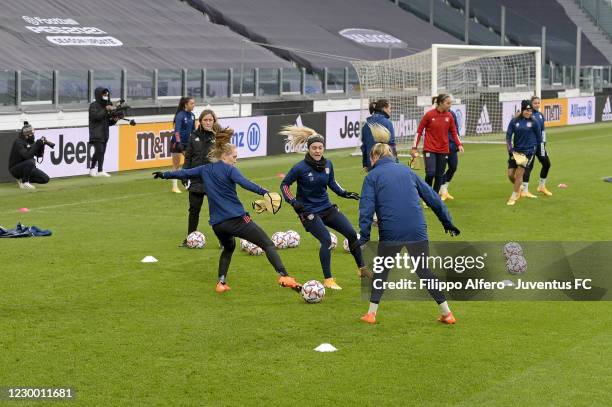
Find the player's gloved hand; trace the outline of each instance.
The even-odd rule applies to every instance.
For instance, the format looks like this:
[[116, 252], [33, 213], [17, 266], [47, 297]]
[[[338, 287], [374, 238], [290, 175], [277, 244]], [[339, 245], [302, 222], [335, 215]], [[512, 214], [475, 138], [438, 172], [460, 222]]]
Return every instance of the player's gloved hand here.
[[457, 236], [460, 234], [460, 230], [450, 222], [445, 222], [443, 225], [446, 233], [450, 234], [450, 236]]
[[295, 212], [299, 215], [300, 215], [305, 212], [305, 208], [304, 208], [303, 204], [297, 201], [292, 202], [292, 206]]
[[159, 178], [164, 179], [163, 174], [163, 172], [157, 171], [152, 173], [154, 179], [158, 179]]
[[358, 193], [354, 192], [352, 192], [346, 191], [344, 195], [343, 196], [344, 198], [358, 200], [360, 199], [360, 195]]
[[191, 180], [189, 179], [182, 179], [181, 182], [183, 186], [187, 189], [189, 189], [191, 185]]

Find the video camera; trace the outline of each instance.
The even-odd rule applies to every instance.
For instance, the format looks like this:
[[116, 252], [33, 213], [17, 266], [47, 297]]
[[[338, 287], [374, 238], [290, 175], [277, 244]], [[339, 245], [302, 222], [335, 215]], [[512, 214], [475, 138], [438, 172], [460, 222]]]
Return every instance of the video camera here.
[[113, 104], [113, 109], [108, 112], [109, 117], [115, 120], [121, 120], [128, 121], [131, 126], [135, 126], [136, 122], [132, 119], [130, 120], [125, 118], [127, 113], [130, 108], [131, 107], [125, 103], [127, 102], [123, 99], [120, 99], [114, 106]]
[[48, 140], [43, 136], [39, 140], [45, 145], [52, 149], [54, 149], [55, 145], [56, 144]]

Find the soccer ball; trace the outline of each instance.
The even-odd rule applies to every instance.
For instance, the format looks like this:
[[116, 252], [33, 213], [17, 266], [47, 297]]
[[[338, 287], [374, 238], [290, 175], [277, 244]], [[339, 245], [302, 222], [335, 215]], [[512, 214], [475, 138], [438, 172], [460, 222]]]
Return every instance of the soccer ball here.
[[527, 263], [526, 259], [522, 256], [518, 255], [510, 255], [506, 263], [506, 268], [509, 273], [514, 275], [523, 274], [527, 269]]
[[272, 235], [271, 239], [277, 249], [285, 249], [288, 247], [288, 243], [286, 237], [286, 233], [284, 232], [277, 232]]
[[330, 232], [330, 236], [331, 240], [330, 250], [332, 250], [336, 248], [338, 243], [338, 241], [337, 237], [334, 233]]
[[202, 233], [198, 231], [194, 231], [187, 236], [186, 243], [187, 247], [194, 249], [202, 249], [205, 245], [205, 241], [206, 243], [205, 237]]
[[307, 303], [317, 303], [321, 302], [325, 294], [325, 289], [322, 283], [316, 280], [310, 280], [303, 284], [301, 292], [302, 296]]
[[240, 249], [248, 252], [250, 248], [253, 244], [250, 242], [244, 239], [240, 239]]
[[[349, 243], [348, 239], [345, 238], [343, 242], [343, 248], [346, 252], [350, 252]], [[357, 234], [357, 239], [360, 239], [360, 234]]]
[[248, 250], [248, 254], [254, 256], [258, 256], [263, 254], [265, 252], [260, 247], [252, 243], [250, 243], [251, 245]]
[[288, 230], [285, 234], [285, 239], [287, 243], [287, 247], [290, 248], [295, 248], [299, 246], [301, 237], [300, 237], [299, 233], [293, 230]]
[[508, 258], [513, 255], [523, 256], [523, 250], [520, 244], [516, 242], [509, 242], [507, 243], [506, 243], [503, 249], [503, 253], [506, 258]]

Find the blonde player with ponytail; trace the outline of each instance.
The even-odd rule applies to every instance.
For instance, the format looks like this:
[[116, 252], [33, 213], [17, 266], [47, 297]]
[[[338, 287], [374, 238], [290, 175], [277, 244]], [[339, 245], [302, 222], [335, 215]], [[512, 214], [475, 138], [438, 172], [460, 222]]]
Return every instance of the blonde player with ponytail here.
[[237, 148], [229, 142], [233, 134], [233, 129], [226, 128], [217, 132], [215, 136], [215, 143], [209, 154], [211, 164], [204, 165], [189, 169], [169, 172], [153, 172], [154, 178], [169, 179], [176, 179], [201, 178], [208, 201], [210, 218], [209, 222], [223, 248], [219, 261], [218, 276], [218, 281], [215, 289], [219, 294], [230, 290], [227, 280], [227, 274], [233, 253], [235, 249], [235, 237], [243, 238], [262, 248], [271, 264], [279, 275], [278, 282], [281, 286], [288, 287], [299, 290], [300, 285], [294, 278], [289, 276], [277, 252], [273, 243], [268, 236], [251, 218], [245, 210], [236, 193], [236, 184], [247, 190], [263, 196], [271, 195], [267, 190], [245, 178], [235, 166], [237, 159]]

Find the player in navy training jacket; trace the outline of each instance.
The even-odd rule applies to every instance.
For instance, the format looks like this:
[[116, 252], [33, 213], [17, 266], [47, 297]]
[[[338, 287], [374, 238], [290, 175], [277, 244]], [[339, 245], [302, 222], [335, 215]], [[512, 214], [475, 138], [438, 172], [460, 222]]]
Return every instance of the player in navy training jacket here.
[[542, 143], [542, 135], [540, 125], [533, 117], [533, 110], [529, 100], [523, 100], [521, 103], [521, 111], [509, 123], [506, 135], [506, 142], [509, 155], [508, 166], [508, 178], [514, 185], [513, 192], [506, 205], [515, 205], [516, 201], [520, 198], [520, 191], [523, 179], [523, 175], [525, 170], [532, 162], [537, 150], [537, 146]]
[[269, 261], [279, 275], [278, 283], [282, 286], [299, 289], [301, 285], [293, 278], [288, 275], [273, 243], [268, 236], [251, 218], [245, 210], [236, 193], [236, 183], [243, 188], [260, 195], [265, 195], [268, 191], [260, 186], [246, 179], [235, 166], [237, 158], [237, 148], [228, 142], [233, 134], [233, 129], [225, 129], [216, 134], [215, 145], [210, 154], [213, 163], [183, 170], [162, 172], [154, 172], [154, 178], [171, 179], [177, 179], [200, 178], [208, 200], [210, 217], [209, 222], [223, 248], [219, 261], [218, 280], [216, 291], [220, 293], [230, 290], [226, 282], [227, 274], [233, 253], [235, 249], [235, 236], [248, 240], [263, 249]]
[[[359, 269], [358, 274], [361, 275], [368, 272], [363, 269], [364, 263], [356, 231], [345, 216], [340, 212], [339, 208], [330, 201], [327, 192], [328, 187], [337, 195], [344, 198], [359, 200], [359, 195], [354, 192], [349, 192], [342, 188], [335, 180], [332, 162], [323, 157], [324, 147], [324, 138], [308, 127], [288, 126], [280, 133], [288, 137], [290, 143], [295, 147], [306, 144], [307, 148], [305, 159], [295, 164], [287, 174], [281, 183], [281, 191], [285, 200], [292, 205], [305, 229], [320, 241], [319, 255], [323, 273], [325, 278], [324, 286], [331, 289], [340, 290], [341, 288], [332, 276], [331, 269], [331, 237], [327, 226], [339, 232], [348, 239], [349, 249]], [[291, 193], [290, 186], [297, 181], [297, 196]]]
[[[540, 124], [542, 136], [542, 143], [539, 144], [536, 151], [536, 156], [542, 167], [540, 173], [540, 177], [537, 191], [547, 196], [552, 196], [552, 192], [546, 188], [546, 181], [551, 164], [548, 152], [546, 148], [545, 120], [543, 115], [540, 111], [541, 99], [534, 95], [531, 100], [533, 111], [533, 118]], [[528, 187], [531, 172], [534, 166], [535, 161], [532, 160], [531, 164], [527, 167], [523, 176], [523, 182], [521, 192], [521, 197], [526, 197], [535, 198], [536, 196], [530, 193]]]

